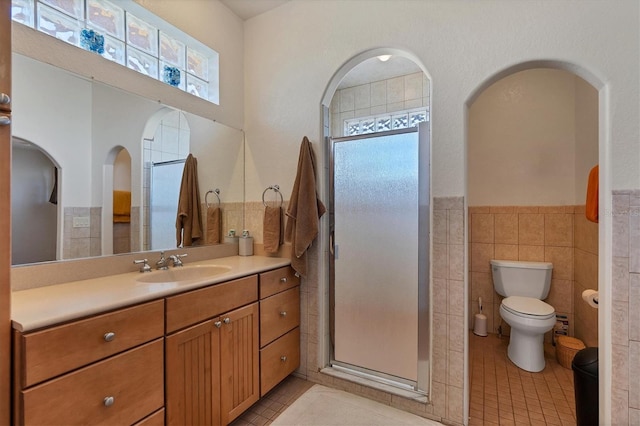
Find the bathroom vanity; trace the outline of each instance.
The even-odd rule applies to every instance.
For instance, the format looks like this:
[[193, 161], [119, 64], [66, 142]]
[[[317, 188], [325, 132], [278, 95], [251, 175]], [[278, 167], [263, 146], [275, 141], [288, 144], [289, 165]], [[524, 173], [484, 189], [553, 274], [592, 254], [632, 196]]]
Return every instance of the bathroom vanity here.
[[[228, 424], [299, 366], [300, 354], [300, 304], [299, 281], [285, 259], [254, 256], [246, 258], [235, 256], [191, 264], [170, 277], [173, 270], [123, 274], [15, 292], [12, 297], [13, 313], [14, 424], [211, 424]], [[217, 275], [206, 277], [200, 271], [216, 271]]]

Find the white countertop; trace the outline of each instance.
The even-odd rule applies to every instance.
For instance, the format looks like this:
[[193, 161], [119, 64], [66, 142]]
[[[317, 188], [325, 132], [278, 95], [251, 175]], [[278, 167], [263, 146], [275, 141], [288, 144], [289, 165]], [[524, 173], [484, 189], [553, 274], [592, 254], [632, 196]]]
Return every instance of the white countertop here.
[[[143, 302], [148, 301], [261, 272], [289, 265], [291, 259], [259, 256], [234, 256], [190, 263], [185, 262], [185, 267], [211, 265], [229, 266], [231, 270], [209, 278], [178, 282], [146, 283], [135, 281], [144, 274], [134, 272], [60, 284], [26, 290], [12, 292], [11, 313], [13, 329], [24, 332], [59, 323], [80, 318]], [[164, 271], [155, 271], [151, 273], [161, 273]]]

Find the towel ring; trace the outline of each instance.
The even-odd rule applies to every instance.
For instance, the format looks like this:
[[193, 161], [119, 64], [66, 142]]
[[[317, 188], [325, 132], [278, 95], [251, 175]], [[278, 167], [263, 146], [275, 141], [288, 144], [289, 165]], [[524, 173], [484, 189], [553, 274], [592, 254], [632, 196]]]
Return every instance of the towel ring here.
[[210, 190], [206, 192], [205, 197], [205, 203], [208, 209], [210, 207], [209, 203], [207, 199], [208, 195], [211, 193], [215, 194], [217, 198], [218, 206], [219, 208], [221, 203], [221, 202], [219, 194], [220, 194], [220, 190], [217, 188], [214, 190]]
[[268, 190], [272, 190], [277, 193], [280, 197], [280, 208], [283, 204], [283, 197], [278, 184], [267, 187], [263, 192], [262, 197], [262, 201], [264, 206], [267, 207], [267, 203], [265, 200], [265, 195]]

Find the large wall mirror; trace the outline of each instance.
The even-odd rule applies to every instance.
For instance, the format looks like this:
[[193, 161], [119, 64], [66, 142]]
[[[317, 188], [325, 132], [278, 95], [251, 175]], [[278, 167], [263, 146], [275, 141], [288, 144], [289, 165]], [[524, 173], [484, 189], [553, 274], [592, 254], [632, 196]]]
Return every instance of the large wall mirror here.
[[[204, 118], [75, 74], [14, 52], [13, 57], [13, 135], [12, 216], [15, 227], [12, 231], [14, 265], [121, 253], [176, 248], [175, 239], [161, 240], [151, 237], [164, 226], [170, 235], [175, 235], [175, 212], [170, 211], [176, 189], [180, 184], [184, 159], [190, 153], [198, 159], [198, 175], [203, 217], [206, 226], [206, 202], [222, 210], [222, 229], [242, 229], [244, 194], [244, 140], [242, 131]], [[159, 200], [168, 206], [154, 207]]]

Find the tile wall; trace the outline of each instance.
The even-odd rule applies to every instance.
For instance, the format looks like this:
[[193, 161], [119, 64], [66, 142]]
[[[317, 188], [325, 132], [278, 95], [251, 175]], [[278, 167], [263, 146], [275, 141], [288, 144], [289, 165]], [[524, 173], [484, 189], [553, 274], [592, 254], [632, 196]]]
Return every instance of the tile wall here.
[[343, 136], [344, 120], [359, 117], [367, 117], [387, 113], [429, 106], [429, 81], [424, 73], [419, 72], [339, 90], [334, 94], [330, 108], [332, 129], [330, 134], [335, 137]]
[[[101, 207], [64, 207], [63, 248], [62, 259], [74, 259], [101, 255]], [[73, 227], [74, 218], [84, 220], [89, 219], [89, 227]]]
[[501, 321], [499, 309], [502, 298], [494, 290], [489, 261], [493, 259], [553, 262], [553, 268], [551, 289], [546, 302], [554, 306], [556, 312], [567, 315], [570, 323], [570, 335], [573, 335], [574, 319], [573, 283], [574, 279], [574, 206], [560, 206], [546, 207], [528, 206], [524, 207], [512, 206], [503, 207], [469, 207], [469, 243], [470, 253], [469, 257], [470, 295], [469, 304], [471, 329], [474, 316], [478, 311], [478, 297], [482, 298], [484, 312], [487, 316], [487, 329], [496, 334], [500, 325], [504, 334], [509, 334], [509, 326]]
[[640, 382], [636, 379], [640, 374], [640, 190], [626, 191], [612, 191], [613, 236], [612, 241], [613, 256], [612, 273], [612, 328], [611, 332], [612, 348], [612, 389], [611, 402], [612, 424], [626, 424], [633, 425], [640, 424]]
[[574, 306], [574, 335], [584, 342], [586, 346], [593, 347], [598, 346], [598, 310], [593, 308], [582, 300], [582, 291], [589, 289], [598, 290], [598, 249], [599, 245], [598, 224], [586, 220], [584, 206], [579, 206], [575, 208], [574, 225], [574, 292], [573, 296]]

